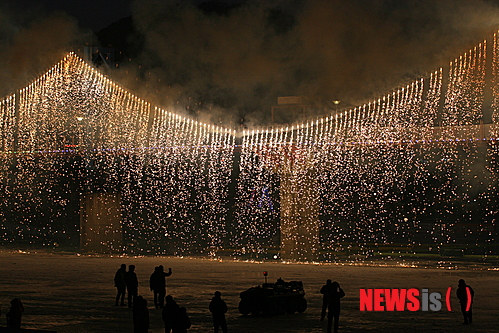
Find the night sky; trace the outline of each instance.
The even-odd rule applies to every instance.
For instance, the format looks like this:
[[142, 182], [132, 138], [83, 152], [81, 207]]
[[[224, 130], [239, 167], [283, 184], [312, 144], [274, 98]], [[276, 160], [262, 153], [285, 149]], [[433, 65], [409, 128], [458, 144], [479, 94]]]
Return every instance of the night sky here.
[[[270, 108], [277, 103], [277, 96], [306, 96], [310, 102], [326, 109], [336, 108], [331, 101], [341, 100], [340, 107], [356, 106], [385, 94], [444, 65], [492, 34], [499, 25], [499, 0], [425, 0], [411, 1], [389, 0], [295, 0], [262, 1], [258, 0], [223, 1], [94, 0], [26, 0], [14, 1], [1, 0], [0, 5], [0, 41], [3, 46], [0, 52], [0, 92], [2, 96], [22, 87], [60, 59], [62, 55], [74, 46], [86, 44], [111, 44], [126, 55], [119, 60], [118, 69], [108, 73], [118, 82], [153, 103], [201, 117], [216, 113], [230, 114], [235, 120], [244, 116], [249, 124], [266, 124]], [[103, 30], [108, 38], [103, 41]], [[121, 20], [128, 17], [130, 23]]]
[[130, 5], [133, 0], [18, 0], [14, 1], [8, 0], [2, 0], [4, 9], [10, 9], [17, 17], [25, 15], [27, 20], [48, 15], [54, 12], [64, 12], [75, 18], [80, 26], [86, 28], [98, 31], [106, 27], [111, 23], [132, 14]]

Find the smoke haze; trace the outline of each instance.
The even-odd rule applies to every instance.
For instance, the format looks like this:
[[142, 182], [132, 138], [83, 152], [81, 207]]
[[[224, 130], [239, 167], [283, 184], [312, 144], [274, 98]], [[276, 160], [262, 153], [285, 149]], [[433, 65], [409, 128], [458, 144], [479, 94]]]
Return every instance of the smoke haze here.
[[211, 2], [211, 6], [190, 1], [170, 1], [140, 0], [133, 3], [133, 17], [136, 27], [145, 37], [144, 49], [136, 61], [147, 69], [146, 80], [159, 92], [161, 104], [176, 103], [199, 109], [225, 108], [235, 111], [238, 117], [246, 117], [256, 124], [267, 123], [271, 106], [276, 105], [278, 96], [298, 95], [307, 97], [316, 104], [332, 107], [332, 100], [341, 100], [340, 106], [346, 107], [365, 102], [430, 71], [435, 70], [477, 43], [490, 36], [499, 21], [498, 7], [494, 2], [477, 0], [406, 1], [388, 0], [357, 0], [267, 1]]
[[0, 5], [0, 49], [0, 95], [4, 96], [24, 87], [61, 59], [67, 53], [71, 46], [79, 42], [79, 38], [84, 35], [79, 29], [75, 20], [63, 12], [56, 12], [46, 13], [40, 8], [31, 9], [27, 8], [25, 12], [21, 13]]
[[[259, 125], [268, 123], [270, 110], [280, 96], [306, 96], [311, 103], [324, 107], [324, 112], [336, 108], [332, 101], [341, 100], [339, 107], [344, 108], [364, 103], [444, 65], [490, 35], [499, 25], [499, 1], [473, 0], [276, 0], [203, 1], [199, 0], [135, 0], [132, 5], [132, 17], [137, 34], [141, 36], [139, 54], [110, 75], [124, 85], [144, 98], [167, 108], [183, 110], [204, 120], [238, 123], [243, 116], [248, 124]], [[70, 47], [89, 39], [90, 33], [82, 31], [75, 19], [62, 12], [44, 13], [37, 9], [20, 14], [0, 5], [0, 91], [4, 95], [20, 88], [59, 60]]]

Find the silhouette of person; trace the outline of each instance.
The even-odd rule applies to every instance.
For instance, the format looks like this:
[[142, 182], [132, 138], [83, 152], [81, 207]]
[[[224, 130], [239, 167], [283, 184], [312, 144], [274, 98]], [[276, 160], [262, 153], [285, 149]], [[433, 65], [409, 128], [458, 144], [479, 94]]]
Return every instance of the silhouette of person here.
[[320, 320], [322, 321], [325, 319], [327, 307], [329, 302], [328, 297], [330, 294], [329, 290], [332, 288], [332, 282], [329, 278], [326, 282], [326, 284], [321, 288], [320, 293], [323, 294], [323, 300]]
[[134, 333], [148, 333], [149, 327], [149, 312], [147, 306], [147, 301], [141, 296], [136, 296], [133, 307], [133, 315]]
[[171, 295], [167, 295], [165, 299], [165, 304], [162, 311], [162, 318], [164, 322], [165, 326], [165, 333], [170, 333], [175, 325], [175, 320], [176, 322], [180, 309], [180, 308]]
[[278, 278], [275, 284], [275, 288], [278, 289], [283, 289], [285, 288], [285, 284], [286, 284], [282, 278]]
[[125, 278], [126, 287], [128, 292], [128, 307], [132, 309], [136, 296], [137, 298], [138, 292], [138, 281], [137, 276], [135, 272], [135, 265], [129, 265], [129, 269], [127, 273], [126, 271]]
[[191, 322], [188, 315], [185, 307], [180, 307], [179, 309], [178, 307], [178, 312], [173, 321], [172, 333], [186, 333], [187, 331], [191, 326]]
[[117, 271], [114, 278], [114, 284], [117, 289], [117, 292], [115, 306], [118, 306], [120, 298], [121, 298], [121, 306], [124, 306], [124, 300], [126, 292], [125, 273], [126, 275], [126, 265], [124, 264], [123, 263]]
[[[456, 293], [459, 300], [462, 314], [463, 314], [464, 320], [463, 324], [470, 324], [473, 322], [472, 317], [472, 306], [474, 295], [474, 291], [470, 286], [466, 284], [465, 280], [461, 279], [460, 279], [458, 283], [458, 288]], [[467, 288], [469, 288], [469, 290], [471, 298], [469, 310], [467, 312], [466, 310], [468, 302], [468, 295]]]
[[327, 292], [328, 293], [327, 297], [328, 301], [328, 314], [327, 333], [331, 333], [332, 322], [334, 318], [334, 333], [338, 332], [339, 321], [340, 309], [340, 299], [345, 296], [345, 294], [338, 282], [334, 281], [331, 285]]
[[20, 329], [21, 325], [21, 323], [22, 315], [24, 311], [24, 307], [20, 299], [19, 298], [15, 298], [10, 302], [11, 306], [9, 310], [6, 315], [7, 325], [7, 327], [15, 329]]
[[155, 308], [163, 308], [164, 304], [164, 300], [166, 295], [166, 277], [171, 276], [172, 271], [170, 267], [168, 273], [165, 273], [162, 264], [161, 266], [156, 267], [154, 272], [150, 275], [150, 290], [153, 291], [154, 297], [154, 302]]
[[227, 333], [227, 326], [225, 316], [226, 311], [227, 313], [227, 306], [225, 302], [221, 298], [221, 291], [216, 291], [209, 305], [209, 309], [212, 314], [214, 327], [214, 332], [217, 333], [219, 332], [219, 328], [221, 327], [223, 333]]

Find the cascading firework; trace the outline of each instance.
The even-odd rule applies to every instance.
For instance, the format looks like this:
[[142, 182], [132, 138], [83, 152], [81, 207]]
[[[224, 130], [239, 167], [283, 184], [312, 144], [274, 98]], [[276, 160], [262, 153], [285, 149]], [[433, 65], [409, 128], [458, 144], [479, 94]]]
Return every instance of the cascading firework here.
[[[152, 105], [114, 83], [72, 53], [27, 87], [0, 101], [1, 167], [0, 239], [3, 245], [78, 248], [79, 240], [86, 231], [81, 230], [82, 199], [100, 193], [120, 208], [120, 230], [103, 227], [104, 233], [120, 232], [119, 246], [100, 242], [112, 252], [185, 255], [196, 253], [212, 255], [224, 250], [241, 256], [262, 258], [275, 257], [303, 260], [334, 260], [341, 257], [358, 257], [386, 251], [436, 252], [457, 249], [480, 253], [498, 253], [496, 222], [499, 206], [497, 191], [498, 161], [499, 38], [495, 33], [492, 43], [484, 41], [439, 70], [366, 104], [303, 123], [271, 128], [245, 130], [241, 133], [196, 121]], [[103, 204], [95, 217], [98, 221], [111, 206]]]
[[[481, 253], [497, 252], [497, 236], [495, 215], [498, 211], [497, 182], [498, 178], [496, 132], [498, 108], [494, 98], [493, 111], [494, 124], [483, 126], [483, 112], [486, 81], [497, 97], [497, 69], [490, 80], [486, 78], [486, 41], [450, 63], [448, 72], [441, 69], [429, 75], [370, 103], [323, 118], [286, 128], [244, 132], [241, 162], [240, 184], [251, 184], [251, 186], [240, 186], [239, 207], [244, 207], [253, 188], [269, 187], [272, 192], [286, 188], [292, 192], [294, 202], [280, 200], [280, 237], [266, 248], [262, 247], [261, 240], [270, 241], [268, 227], [264, 221], [273, 221], [275, 213], [269, 209], [262, 218], [262, 213], [246, 210], [245, 218], [238, 221], [240, 241], [236, 247], [261, 253], [270, 252], [277, 247], [283, 252], [291, 250], [286, 257], [308, 260], [316, 258], [330, 260], [346, 255], [368, 255], [386, 250], [408, 252], [424, 252], [445, 253], [448, 248]], [[295, 220], [290, 222], [296, 231], [282, 230], [286, 219]], [[293, 237], [294, 248], [285, 245], [283, 237]], [[294, 184], [283, 187], [283, 179]], [[315, 191], [303, 191], [303, 184]], [[291, 219], [282, 210], [291, 211]], [[494, 45], [494, 54], [497, 54], [497, 41]]]
[[109, 250], [133, 253], [160, 253], [179, 254], [192, 252], [213, 251], [223, 246], [228, 184], [230, 177], [234, 136], [232, 131], [197, 122], [156, 108], [118, 86], [73, 54], [69, 54], [66, 58], [20, 92], [2, 101], [2, 174], [3, 198], [1, 227], [3, 244], [78, 247], [80, 226], [80, 199], [92, 193], [110, 193], [120, 200], [123, 229], [123, 246]]

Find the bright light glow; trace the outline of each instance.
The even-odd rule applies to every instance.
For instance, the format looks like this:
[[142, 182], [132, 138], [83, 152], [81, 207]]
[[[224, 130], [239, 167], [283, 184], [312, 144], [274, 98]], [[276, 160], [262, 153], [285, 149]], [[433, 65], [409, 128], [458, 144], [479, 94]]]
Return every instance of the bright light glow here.
[[[467, 237], [481, 244], [494, 243], [495, 217], [498, 211], [497, 192], [499, 161], [498, 137], [499, 109], [499, 63], [497, 33], [492, 44], [484, 42], [452, 61], [448, 73], [441, 69], [366, 104], [312, 121], [279, 128], [245, 130], [241, 133], [196, 121], [152, 105], [112, 82], [72, 53], [27, 87], [0, 101], [1, 159], [0, 240], [4, 243], [40, 244], [49, 247], [79, 236], [79, 199], [87, 193], [119, 193], [122, 211], [124, 243], [123, 249], [130, 253], [163, 253], [181, 255], [194, 252], [215, 255], [218, 250], [229, 248], [244, 255], [264, 255], [286, 249], [292, 257], [313, 261], [319, 257], [333, 260], [338, 253], [364, 259], [388, 245], [411, 249], [430, 244], [437, 249]], [[492, 126], [482, 128], [487, 46], [492, 45]], [[239, 165], [234, 169], [234, 148], [240, 149]], [[243, 141], [236, 147], [236, 137]]]

